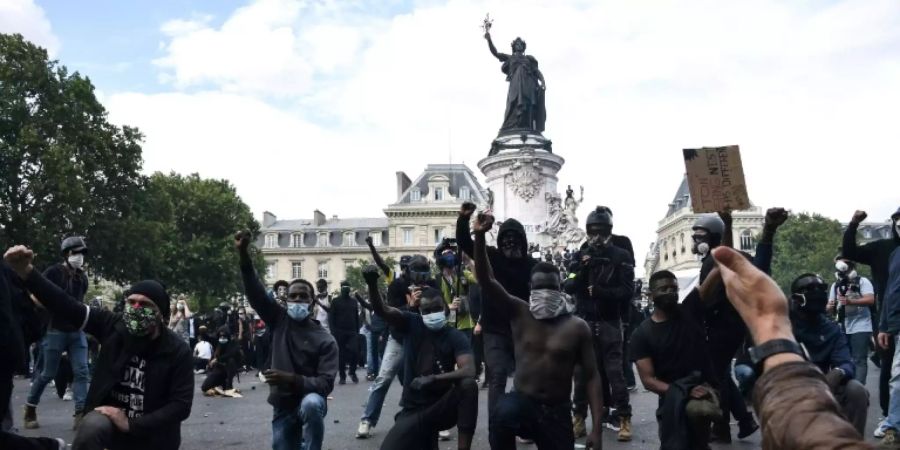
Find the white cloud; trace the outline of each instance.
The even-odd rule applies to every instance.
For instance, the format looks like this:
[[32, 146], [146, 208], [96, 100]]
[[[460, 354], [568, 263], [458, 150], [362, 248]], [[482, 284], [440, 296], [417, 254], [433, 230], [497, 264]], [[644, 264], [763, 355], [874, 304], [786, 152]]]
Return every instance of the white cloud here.
[[586, 185], [586, 205], [607, 204], [616, 212], [616, 231], [631, 235], [640, 254], [646, 250], [683, 173], [682, 148], [740, 143], [753, 202], [764, 206], [781, 205], [847, 220], [855, 208], [868, 208], [874, 218], [885, 217], [896, 207], [892, 187], [899, 158], [895, 120], [900, 90], [900, 5], [889, 0], [791, 4], [772, 0], [724, 3], [713, 1], [584, 2], [578, 1], [531, 2], [454, 0], [438, 4], [427, 2], [410, 12], [387, 18], [367, 15], [365, 8], [343, 9], [334, 3], [311, 5], [262, 0], [237, 10], [217, 28], [208, 21], [167, 24], [166, 54], [158, 63], [178, 89], [201, 87], [207, 91], [157, 94], [113, 94], [108, 104], [114, 120], [139, 126], [147, 135], [145, 150], [148, 168], [190, 171], [232, 179], [255, 212], [268, 209], [282, 216], [307, 216], [314, 207], [343, 215], [377, 215], [393, 198], [393, 171], [417, 173], [428, 163], [463, 160], [471, 167], [485, 155], [502, 120], [506, 85], [499, 63], [489, 54], [478, 25], [487, 10], [495, 17], [493, 36], [501, 52], [517, 34], [525, 39], [547, 78], [548, 121], [546, 134], [567, 163], [560, 175], [560, 184]]
[[52, 30], [51, 25], [40, 6], [36, 5], [33, 0], [2, 0], [0, 4], [0, 33], [20, 33], [27, 39], [45, 48], [51, 58], [55, 57], [59, 50], [60, 46], [59, 40]]

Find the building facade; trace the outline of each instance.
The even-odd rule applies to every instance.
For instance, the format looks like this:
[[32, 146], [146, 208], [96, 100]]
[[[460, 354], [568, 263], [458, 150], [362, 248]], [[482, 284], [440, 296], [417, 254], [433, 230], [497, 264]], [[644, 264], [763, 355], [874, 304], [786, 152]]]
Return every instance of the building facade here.
[[454, 238], [456, 220], [461, 203], [469, 201], [483, 206], [486, 202], [485, 193], [471, 170], [463, 164], [433, 164], [429, 166], [413, 181], [403, 172], [396, 173], [397, 197], [384, 210], [384, 217], [342, 219], [337, 216], [328, 217], [317, 209], [311, 219], [280, 220], [273, 214], [265, 211], [258, 243], [266, 262], [266, 282], [270, 286], [279, 279], [287, 280], [303, 278], [313, 282], [321, 278], [327, 280], [332, 290], [346, 277], [347, 267], [355, 265], [361, 259], [372, 261], [365, 239], [371, 236], [374, 244], [384, 258], [393, 257], [396, 261], [403, 255], [422, 254], [430, 258], [437, 244], [447, 237]]

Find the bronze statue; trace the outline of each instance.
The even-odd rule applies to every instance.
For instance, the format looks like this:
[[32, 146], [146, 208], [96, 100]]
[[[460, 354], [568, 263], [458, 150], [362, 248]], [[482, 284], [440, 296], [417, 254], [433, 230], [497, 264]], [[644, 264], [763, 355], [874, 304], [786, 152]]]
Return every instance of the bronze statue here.
[[511, 131], [531, 131], [539, 133], [544, 130], [546, 115], [544, 96], [546, 85], [543, 76], [538, 67], [538, 62], [533, 56], [525, 55], [526, 44], [522, 39], [517, 37], [511, 44], [512, 54], [499, 53], [493, 44], [490, 33], [490, 19], [486, 17], [484, 25], [485, 36], [491, 53], [502, 63], [501, 70], [506, 75], [509, 85], [504, 122], [500, 130], [501, 134]]

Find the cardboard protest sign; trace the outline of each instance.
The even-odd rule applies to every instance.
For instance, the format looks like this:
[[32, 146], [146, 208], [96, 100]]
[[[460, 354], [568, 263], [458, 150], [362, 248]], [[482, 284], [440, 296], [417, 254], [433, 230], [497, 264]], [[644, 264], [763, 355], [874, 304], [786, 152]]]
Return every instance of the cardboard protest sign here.
[[729, 210], [746, 210], [751, 206], [747, 192], [740, 154], [739, 146], [730, 146], [683, 150], [685, 164], [692, 203], [693, 213], [705, 213]]

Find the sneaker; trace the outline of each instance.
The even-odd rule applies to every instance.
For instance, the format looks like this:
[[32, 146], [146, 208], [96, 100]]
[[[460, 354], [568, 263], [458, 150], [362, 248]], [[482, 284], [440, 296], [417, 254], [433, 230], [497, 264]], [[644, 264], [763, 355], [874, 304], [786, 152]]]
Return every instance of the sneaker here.
[[222, 387], [218, 386], [217, 386], [212, 389], [215, 393], [221, 396], [225, 396], [226, 392], [225, 391]]
[[450, 431], [448, 430], [441, 430], [443, 431], [439, 431], [439, 440], [443, 441], [447, 441], [450, 440]]
[[534, 441], [529, 439], [527, 439], [520, 437], [517, 436], [516, 439], [519, 444], [528, 445], [534, 444]]
[[637, 390], [637, 386], [635, 385], [628, 385], [627, 388], [628, 391], [631, 392], [636, 392]]
[[748, 437], [754, 433], [759, 429], [759, 426], [755, 420], [751, 418], [744, 421], [740, 421], [738, 425], [739, 425], [738, 438], [743, 439]]
[[618, 432], [620, 431], [620, 425], [618, 421], [615, 416], [609, 415], [602, 420], [602, 425], [607, 428], [613, 431]]
[[67, 445], [65, 441], [61, 438], [56, 438], [54, 439], [58, 444], [58, 449], [61, 450], [65, 450], [67, 449]]
[[370, 382], [374, 381], [376, 377], [377, 376], [373, 374], [369, 374], [366, 376], [366, 380]]
[[632, 440], [631, 422], [631, 418], [626, 416], [620, 417], [620, 429], [617, 437], [619, 442], [627, 442]]
[[36, 412], [36, 406], [26, 404], [24, 407], [24, 415], [23, 420], [25, 429], [36, 429], [40, 427], [37, 419]]
[[236, 389], [232, 389], [224, 391], [223, 395], [227, 397], [234, 398], [242, 398], [242, 396], [238, 390]]
[[266, 378], [261, 371], [257, 376], [260, 381], [260, 382], [264, 383], [266, 382]]
[[215, 389], [209, 389], [203, 393], [204, 396], [209, 397], [214, 397], [218, 395], [218, 394]]
[[887, 419], [885, 418], [879, 422], [874, 431], [873, 434], [874, 437], [880, 439], [885, 437], [885, 433], [889, 428], [887, 424]]
[[67, 388], [62, 399], [64, 400], [62, 401], [72, 401], [73, 399], [73, 394], [71, 389], [69, 388]]
[[889, 427], [885, 432], [885, 434], [881, 441], [880, 440], [879, 448], [896, 448], [900, 444], [900, 440], [898, 440], [897, 431]]
[[371, 426], [368, 420], [362, 420], [359, 425], [356, 436], [357, 439], [368, 439], [371, 435]]
[[355, 384], [359, 384], [359, 380], [356, 374], [355, 373], [351, 373], [350, 376], [351, 381]]
[[585, 418], [579, 414], [575, 414], [573, 417], [573, 429], [574, 435], [576, 439], [587, 436], [586, 429]]

